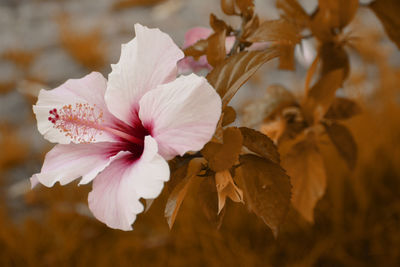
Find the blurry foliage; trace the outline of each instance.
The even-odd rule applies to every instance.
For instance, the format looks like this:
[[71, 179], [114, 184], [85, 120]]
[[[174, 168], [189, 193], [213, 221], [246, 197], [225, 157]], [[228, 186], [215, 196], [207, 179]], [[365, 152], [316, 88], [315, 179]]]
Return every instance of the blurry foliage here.
[[27, 144], [19, 138], [16, 130], [12, 125], [6, 124], [2, 124], [4, 125], [0, 125], [0, 145], [1, 149], [0, 160], [0, 170], [9, 168], [22, 162], [27, 159], [28, 153], [28, 144]]
[[112, 7], [113, 9], [113, 10], [117, 11], [129, 8], [141, 6], [152, 6], [163, 2], [166, 0], [119, 0], [114, 3]]
[[[400, 186], [400, 109], [399, 100], [400, 69], [387, 63], [391, 53], [385, 49], [382, 35], [370, 30], [346, 33], [345, 28], [356, 22], [354, 18], [359, 9], [358, 1], [320, 0], [318, 8], [309, 15], [296, 0], [277, 0], [280, 19], [260, 21], [252, 0], [221, 0], [221, 9], [226, 15], [239, 17], [242, 23], [237, 29], [212, 14], [209, 20], [214, 33], [185, 50], [185, 55], [197, 58], [205, 54], [213, 68], [206, 77], [222, 98], [223, 113], [213, 139], [199, 152], [189, 153], [170, 161], [171, 177], [160, 197], [146, 203], [147, 212], [139, 215], [133, 232], [123, 232], [110, 229], [94, 219], [86, 205], [89, 186], [76, 187], [75, 183], [64, 187], [57, 185], [51, 189], [40, 187], [23, 195], [25, 214], [16, 217], [9, 203], [5, 177], [15, 168], [25, 166], [33, 146], [20, 138], [13, 126], [3, 123], [0, 128], [0, 185], [3, 192], [0, 197], [0, 266], [107, 266], [111, 265], [126, 266], [227, 266], [396, 266], [400, 261]], [[288, 89], [281, 85], [269, 85], [263, 97], [253, 101], [241, 111], [244, 127], [232, 127], [237, 112], [228, 104], [234, 95], [256, 72], [260, 67], [275, 58], [279, 58], [279, 69], [295, 70], [294, 48], [303, 39], [314, 38], [317, 43], [317, 55], [303, 79], [304, 86]], [[60, 39], [62, 47], [81, 65], [91, 70], [101, 69], [106, 62], [101, 31], [97, 30], [84, 34], [76, 32], [65, 19], [60, 21]], [[366, 6], [372, 10], [380, 20], [390, 39], [399, 47], [399, 20], [397, 15], [400, 5], [396, 0], [378, 0]], [[44, 83], [40, 79], [29, 76], [29, 66], [35, 61], [35, 52], [11, 50], [1, 56], [22, 70], [26, 81]], [[162, 1], [128, 1], [115, 1], [114, 11], [134, 6], [153, 5]], [[7, 93], [16, 86], [14, 81], [2, 81], [0, 85], [0, 92]], [[247, 51], [254, 42], [267, 42], [268, 46], [258, 51]], [[356, 54], [364, 65], [361, 69], [354, 68], [349, 57]], [[338, 90], [348, 92], [360, 88], [354, 99], [337, 95]], [[366, 65], [373, 65], [379, 75], [376, 79], [367, 74]], [[366, 83], [374, 83], [373, 95], [361, 91]], [[226, 37], [236, 37], [231, 51], [226, 51]], [[33, 154], [39, 162], [44, 152]], [[312, 34], [304, 36], [305, 29]]]
[[37, 52], [29, 51], [27, 51], [19, 49], [19, 50], [14, 49], [6, 52], [1, 55], [3, 59], [13, 63], [17, 66], [22, 69], [26, 69], [30, 67], [34, 61], [36, 56], [37, 56]]
[[84, 33], [78, 32], [72, 28], [69, 24], [68, 18], [66, 16], [62, 16], [59, 20], [60, 28], [60, 38], [61, 46], [68, 52], [70, 56], [74, 59], [80, 64], [85, 67], [89, 70], [95, 70], [99, 71], [104, 67], [106, 63], [105, 54], [105, 43], [102, 37], [101, 29], [95, 29], [89, 32]]
[[4, 81], [0, 82], [0, 94], [6, 94], [10, 92], [14, 89], [16, 85], [14, 81]]

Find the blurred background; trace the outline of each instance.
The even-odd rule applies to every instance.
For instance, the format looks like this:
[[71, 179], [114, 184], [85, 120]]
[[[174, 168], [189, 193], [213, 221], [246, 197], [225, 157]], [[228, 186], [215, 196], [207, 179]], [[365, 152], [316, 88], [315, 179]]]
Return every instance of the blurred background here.
[[[244, 205], [228, 201], [224, 217], [213, 218], [204, 213], [202, 205], [196, 201], [196, 195], [203, 192], [191, 192], [185, 200], [173, 228], [169, 230], [164, 215], [166, 193], [157, 199], [147, 213], [139, 215], [133, 232], [124, 232], [110, 229], [93, 218], [87, 207], [87, 196], [91, 185], [77, 187], [76, 182], [64, 187], [57, 185], [51, 189], [40, 186], [30, 190], [29, 177], [40, 170], [45, 153], [53, 146], [38, 133], [32, 107], [41, 88], [54, 88], [68, 79], [81, 77], [93, 70], [100, 71], [106, 77], [110, 70], [110, 64], [118, 61], [121, 44], [134, 38], [133, 23], [159, 28], [170, 35], [182, 47], [185, 31], [196, 26], [207, 26], [211, 11], [236, 26], [240, 21], [222, 15], [218, 0], [0, 0], [0, 266], [202, 266], [400, 266], [400, 256], [400, 56], [396, 46], [387, 39], [382, 27], [371, 11], [361, 8], [348, 30], [360, 37], [357, 51], [349, 49], [352, 74], [339, 94], [356, 99], [363, 108], [363, 112], [345, 123], [350, 128], [358, 145], [359, 155], [356, 169], [350, 172], [335, 150], [328, 146], [323, 151], [328, 177], [327, 193], [315, 208], [315, 224], [309, 224], [295, 214], [290, 213], [277, 239], [261, 220], [247, 210]], [[268, 85], [279, 82], [301, 97], [306, 72], [315, 55], [315, 45], [311, 39], [296, 52], [296, 71], [277, 71], [277, 62], [267, 63], [235, 98], [234, 103], [240, 118], [246, 105], [255, 97], [263, 95]], [[279, 16], [273, 0], [260, 0], [256, 2], [256, 11], [262, 19], [275, 19]], [[315, 8], [317, 1], [299, 1], [310, 14]]]

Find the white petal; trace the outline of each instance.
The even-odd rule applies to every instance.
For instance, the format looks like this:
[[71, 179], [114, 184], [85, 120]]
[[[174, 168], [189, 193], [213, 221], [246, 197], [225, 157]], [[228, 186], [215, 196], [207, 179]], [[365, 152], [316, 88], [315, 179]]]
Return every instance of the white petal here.
[[109, 165], [113, 158], [111, 143], [78, 144], [71, 143], [67, 145], [63, 144], [58, 144], [46, 154], [45, 160], [40, 173], [33, 175], [31, 179], [32, 186], [36, 185], [37, 181], [48, 187], [52, 186], [59, 181], [62, 186], [82, 176], [81, 184], [85, 184], [93, 180], [99, 172]]
[[[37, 103], [33, 106], [33, 110], [36, 116], [38, 128], [39, 132], [48, 140], [51, 142], [63, 144], [67, 144], [73, 141], [58, 129], [48, 120], [49, 115], [49, 111], [55, 108], [59, 110], [64, 106], [71, 104], [74, 107], [76, 103], [88, 104], [92, 107], [96, 108], [96, 110], [103, 113], [104, 124], [112, 124], [112, 121], [116, 119], [109, 113], [105, 104], [104, 97], [107, 81], [100, 73], [92, 72], [92, 73], [80, 79], [70, 79], [60, 86], [52, 90], [46, 90], [42, 89], [39, 94]], [[102, 133], [95, 136], [97, 142], [106, 141], [111, 141], [114, 139], [106, 133]]]
[[158, 29], [150, 29], [139, 24], [135, 24], [136, 37], [126, 44], [122, 45], [121, 56], [119, 62], [112, 66], [112, 71], [109, 75], [109, 80], [105, 97], [108, 108], [114, 115], [129, 125], [133, 123], [137, 122], [138, 103], [141, 97], [148, 91], [154, 89], [160, 84], [172, 81], [177, 76], [177, 63], [184, 55], [169, 36]]
[[143, 124], [147, 129], [151, 129], [151, 134], [156, 140], [158, 144], [160, 153], [167, 160], [172, 158], [177, 155], [181, 155], [191, 150], [196, 151], [201, 149], [206, 142], [210, 140], [214, 132], [221, 113], [221, 99], [217, 93], [205, 79], [193, 74], [188, 76], [182, 76], [170, 83], [164, 85], [160, 85], [157, 89], [149, 92], [140, 100], [140, 107], [139, 116]]
[[144, 151], [140, 159], [134, 162], [129, 157], [129, 155], [124, 155], [115, 160], [101, 173], [96, 178], [93, 183], [93, 189], [88, 196], [89, 207], [96, 218], [105, 223], [110, 227], [127, 231], [132, 229], [132, 224], [135, 220], [137, 214], [142, 212], [145, 209], [138, 199], [143, 198], [153, 199], [157, 197], [160, 193], [163, 187], [164, 181], [169, 180], [169, 167], [167, 163], [157, 152], [157, 144], [155, 140], [149, 136], [146, 135]]

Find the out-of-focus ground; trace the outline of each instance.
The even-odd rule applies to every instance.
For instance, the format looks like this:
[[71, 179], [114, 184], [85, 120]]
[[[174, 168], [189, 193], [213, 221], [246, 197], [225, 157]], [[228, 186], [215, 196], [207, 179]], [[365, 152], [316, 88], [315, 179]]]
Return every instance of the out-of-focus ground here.
[[[110, 70], [110, 65], [118, 60], [121, 45], [134, 37], [133, 26], [137, 22], [150, 27], [157, 27], [171, 35], [178, 45], [182, 45], [185, 31], [194, 26], [207, 26], [209, 13], [213, 12], [222, 17], [218, 0], [135, 1], [145, 3], [149, 6], [132, 6], [113, 0], [0, 0], [0, 266], [238, 266], [398, 266], [400, 262], [400, 114], [399, 108], [400, 64], [398, 50], [382, 36], [382, 28], [370, 12], [361, 10], [359, 16], [364, 23], [355, 27], [365, 39], [365, 50], [372, 55], [369, 64], [361, 63], [357, 55], [351, 54], [352, 76], [341, 93], [354, 97], [362, 104], [364, 112], [346, 123], [351, 128], [359, 148], [359, 159], [355, 171], [349, 171], [337, 154], [328, 145], [324, 152], [329, 181], [326, 194], [316, 207], [315, 224], [310, 226], [296, 214], [290, 214], [277, 240], [260, 219], [247, 211], [243, 205], [229, 202], [220, 229], [203, 215], [202, 208], [196, 201], [196, 192], [192, 192], [183, 204], [173, 229], [169, 230], [163, 215], [165, 193], [158, 199], [147, 213], [139, 216], [133, 232], [123, 232], [109, 229], [92, 217], [86, 205], [89, 186], [77, 186], [73, 184], [63, 187], [58, 185], [51, 189], [40, 186], [30, 191], [28, 179], [32, 174], [39, 171], [45, 154], [52, 146], [37, 131], [31, 108], [40, 87], [53, 88], [70, 78], [79, 78], [93, 70], [100, 71], [106, 76]], [[279, 82], [294, 90], [301, 90], [308, 61], [303, 66], [298, 62], [296, 72], [276, 72], [276, 63], [272, 63], [262, 69], [252, 82], [236, 100], [238, 109], [252, 96], [262, 95], [268, 84]], [[256, 11], [264, 20], [278, 17], [273, 1], [256, 1]], [[308, 11], [312, 11], [315, 1], [303, 1]]]

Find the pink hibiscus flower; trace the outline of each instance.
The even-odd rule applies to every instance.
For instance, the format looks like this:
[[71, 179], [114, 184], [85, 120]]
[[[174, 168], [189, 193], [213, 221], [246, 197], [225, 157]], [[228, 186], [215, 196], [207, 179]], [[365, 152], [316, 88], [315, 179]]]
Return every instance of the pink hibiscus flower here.
[[169, 178], [169, 167], [166, 160], [190, 151], [199, 151], [212, 136], [221, 112], [221, 101], [219, 96], [205, 79], [193, 74], [176, 78], [177, 72], [177, 63], [184, 55], [168, 35], [157, 29], [151, 29], [135, 24], [136, 38], [123, 45], [119, 62], [113, 66], [107, 81], [100, 73], [94, 72], [80, 79], [72, 79], [52, 90], [41, 90], [38, 100], [33, 109], [37, 119], [39, 132], [48, 140], [57, 144], [46, 156], [40, 173], [33, 175], [31, 179], [33, 187], [38, 182], [51, 188], [58, 181], [62, 186], [82, 176], [80, 184], [86, 184], [93, 181], [93, 188], [88, 197], [89, 207], [95, 217], [112, 228], [131, 230], [137, 214], [142, 212], [144, 208], [139, 199], [154, 199], [161, 193], [164, 184]]

